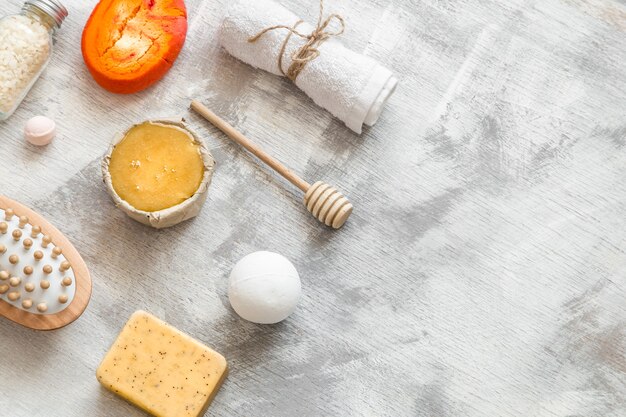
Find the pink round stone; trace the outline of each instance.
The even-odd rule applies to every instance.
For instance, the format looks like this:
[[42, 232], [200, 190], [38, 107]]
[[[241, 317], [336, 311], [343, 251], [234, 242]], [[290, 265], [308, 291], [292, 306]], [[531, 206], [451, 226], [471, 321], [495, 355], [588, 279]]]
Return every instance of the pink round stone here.
[[35, 116], [27, 121], [24, 131], [25, 139], [30, 143], [37, 146], [43, 146], [49, 144], [56, 134], [56, 125], [54, 121], [44, 116]]

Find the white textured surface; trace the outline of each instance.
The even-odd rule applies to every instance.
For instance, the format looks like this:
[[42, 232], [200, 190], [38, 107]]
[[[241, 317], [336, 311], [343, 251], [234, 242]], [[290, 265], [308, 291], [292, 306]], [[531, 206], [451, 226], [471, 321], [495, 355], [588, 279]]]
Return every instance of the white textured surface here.
[[[187, 1], [191, 16], [188, 42], [172, 71], [155, 87], [134, 96], [115, 96], [97, 88], [82, 64], [79, 47], [81, 29], [95, 1], [66, 0], [70, 15], [59, 35], [53, 62], [14, 117], [0, 127], [0, 192], [38, 209], [74, 242], [92, 271], [94, 288], [92, 300], [82, 319], [53, 333], [37, 333], [1, 320], [0, 414], [12, 417], [136, 417], [145, 415], [98, 386], [93, 372], [130, 314], [142, 307], [216, 349], [230, 361], [231, 372], [207, 416], [303, 416], [624, 417], [626, 404], [626, 223], [626, 7], [620, 2], [605, 0], [423, 0], [327, 0], [328, 8], [348, 17], [344, 44], [387, 64], [400, 78], [400, 85], [378, 123], [359, 138], [285, 80], [247, 66], [219, 50], [214, 35], [227, 1]], [[183, 115], [207, 140], [218, 163], [207, 203], [199, 216], [170, 230], [156, 231], [133, 222], [113, 206], [100, 180], [99, 161], [114, 133], [145, 118]], [[239, 258], [258, 249], [276, 251], [291, 259], [302, 277], [303, 299], [289, 320], [274, 326], [254, 325], [238, 318], [227, 303], [228, 273]], [[340, 232], [322, 228], [302, 205], [299, 193], [186, 109], [191, 97], [197, 97], [311, 181], [322, 179], [343, 189], [357, 209]], [[59, 134], [46, 149], [24, 145], [21, 129], [26, 119], [43, 112], [57, 121]], [[315, 1], [283, 0], [283, 4], [300, 16], [316, 17]], [[18, 10], [21, 0], [0, 1], [0, 12]]]

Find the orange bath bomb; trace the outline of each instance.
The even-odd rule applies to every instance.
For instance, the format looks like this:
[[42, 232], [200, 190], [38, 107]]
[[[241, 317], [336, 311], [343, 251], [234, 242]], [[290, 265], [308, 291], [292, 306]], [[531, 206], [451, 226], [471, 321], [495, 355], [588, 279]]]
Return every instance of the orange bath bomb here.
[[94, 79], [104, 88], [115, 93], [127, 94], [143, 90], [162, 78], [171, 67], [183, 46], [187, 30], [186, 8], [183, 0], [101, 0], [96, 6], [85, 26], [82, 38], [82, 53], [86, 64]]

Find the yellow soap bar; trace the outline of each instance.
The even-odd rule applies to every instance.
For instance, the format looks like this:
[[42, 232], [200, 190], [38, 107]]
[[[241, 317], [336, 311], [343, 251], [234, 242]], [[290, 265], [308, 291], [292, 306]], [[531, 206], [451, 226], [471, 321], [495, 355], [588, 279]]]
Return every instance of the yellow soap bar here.
[[156, 417], [197, 417], [203, 415], [227, 374], [227, 363], [223, 356], [148, 313], [143, 311], [137, 311], [131, 317], [98, 368], [96, 374], [99, 381], [103, 386]]
[[109, 164], [112, 185], [118, 195], [136, 209], [148, 212], [154, 212], [169, 208], [181, 203], [194, 195], [202, 181], [205, 169], [200, 150], [200, 146], [189, 132], [179, 127], [152, 122], [145, 122], [131, 128], [113, 150]]

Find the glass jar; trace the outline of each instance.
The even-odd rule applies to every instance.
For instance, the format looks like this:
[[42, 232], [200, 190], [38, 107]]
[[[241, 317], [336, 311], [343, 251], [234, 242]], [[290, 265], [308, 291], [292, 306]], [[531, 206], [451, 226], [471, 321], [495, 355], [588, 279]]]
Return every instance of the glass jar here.
[[68, 13], [65, 7], [56, 0], [26, 0], [19, 14], [11, 15], [0, 19], [0, 121], [5, 120], [14, 112], [45, 68], [51, 55], [53, 46], [52, 38], [54, 33], [61, 25]]

